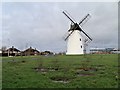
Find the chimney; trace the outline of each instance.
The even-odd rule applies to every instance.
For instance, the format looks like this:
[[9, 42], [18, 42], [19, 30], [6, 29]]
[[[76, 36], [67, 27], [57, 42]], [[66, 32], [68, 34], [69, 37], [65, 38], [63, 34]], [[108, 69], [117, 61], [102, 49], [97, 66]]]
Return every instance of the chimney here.
[[14, 49], [14, 46], [12, 46], [12, 49]]

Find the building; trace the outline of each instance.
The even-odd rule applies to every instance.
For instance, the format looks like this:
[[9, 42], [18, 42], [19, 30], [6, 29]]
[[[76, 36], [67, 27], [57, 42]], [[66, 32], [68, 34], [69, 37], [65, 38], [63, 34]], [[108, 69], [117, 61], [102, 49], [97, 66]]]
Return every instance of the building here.
[[115, 52], [114, 48], [91, 48], [90, 51], [91, 54], [112, 54], [113, 52], [114, 50]]
[[13, 45], [12, 47], [7, 49], [8, 50], [2, 51], [2, 56], [20, 56], [20, 49], [19, 51], [16, 47], [15, 49]]
[[36, 55], [40, 55], [40, 53], [37, 49], [36, 51], [36, 48], [34, 49], [31, 47], [21, 52], [21, 55], [24, 56]]
[[120, 54], [120, 49], [113, 49], [112, 53], [116, 54]]
[[53, 55], [55, 53], [48, 51], [43, 51], [45, 52], [41, 52], [41, 55]]

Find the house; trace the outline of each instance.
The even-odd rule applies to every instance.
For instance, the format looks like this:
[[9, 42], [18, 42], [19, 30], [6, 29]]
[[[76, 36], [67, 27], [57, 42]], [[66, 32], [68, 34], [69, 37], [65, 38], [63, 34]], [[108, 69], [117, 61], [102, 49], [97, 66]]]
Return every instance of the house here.
[[19, 51], [16, 47], [15, 49], [13, 45], [11, 48], [9, 48], [6, 50], [2, 52], [2, 56], [19, 56], [20, 54], [20, 49]]
[[45, 52], [41, 52], [41, 55], [53, 55], [53, 52], [47, 51], [43, 51]]
[[113, 54], [120, 54], [120, 49], [118, 49], [114, 48], [112, 51]]
[[41, 53], [37, 50], [35, 49], [37, 48], [34, 49], [31, 47], [21, 52], [21, 55], [24, 56], [35, 55], [39, 55]]

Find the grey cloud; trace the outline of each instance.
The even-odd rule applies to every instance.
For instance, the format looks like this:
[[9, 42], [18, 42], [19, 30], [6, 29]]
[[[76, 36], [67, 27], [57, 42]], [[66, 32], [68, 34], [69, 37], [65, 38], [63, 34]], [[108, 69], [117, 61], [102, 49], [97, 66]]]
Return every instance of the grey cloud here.
[[61, 51], [66, 51], [66, 43], [63, 38], [69, 27], [70, 22], [62, 13], [63, 10], [67, 10], [76, 21], [78, 22], [88, 13], [92, 14], [92, 18], [83, 26], [83, 28], [93, 39], [93, 43], [92, 41], [89, 47], [94, 47], [96, 46], [101, 47], [104, 41], [104, 46], [108, 47], [117, 46], [117, 14], [117, 8], [115, 3], [44, 3], [40, 2], [42, 3], [8, 3], [3, 5], [3, 19], [3, 44], [8, 45], [8, 38], [10, 39], [10, 43], [21, 49], [25, 49], [27, 42], [28, 46], [32, 46], [37, 48], [40, 50], [51, 50], [56, 52]]

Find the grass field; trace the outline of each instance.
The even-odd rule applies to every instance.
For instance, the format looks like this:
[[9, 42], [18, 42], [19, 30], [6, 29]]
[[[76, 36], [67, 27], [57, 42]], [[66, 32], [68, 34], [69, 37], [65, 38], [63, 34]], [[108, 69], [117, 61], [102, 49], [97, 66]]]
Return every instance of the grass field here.
[[2, 89], [2, 57], [0, 57], [0, 89]]
[[2, 88], [117, 88], [118, 86], [118, 67], [120, 67], [118, 64], [118, 55], [116, 54], [100, 54], [98, 55], [90, 55], [70, 56], [61, 55], [57, 56], [38, 56], [12, 57], [3, 57], [2, 60]]

